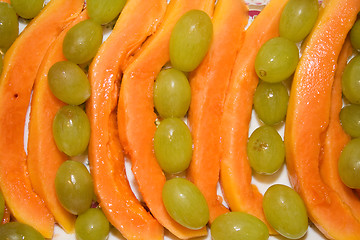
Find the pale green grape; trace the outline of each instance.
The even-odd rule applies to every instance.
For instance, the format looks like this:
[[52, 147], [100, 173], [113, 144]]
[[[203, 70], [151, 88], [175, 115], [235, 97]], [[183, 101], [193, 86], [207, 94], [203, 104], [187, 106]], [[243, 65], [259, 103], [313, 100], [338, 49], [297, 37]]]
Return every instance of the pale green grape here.
[[287, 89], [282, 82], [278, 83], [268, 83], [261, 81], [257, 87], [254, 96], [254, 108], [258, 116], [264, 123], [269, 125], [273, 125], [280, 122], [284, 120], [286, 115], [289, 97]]
[[2, 193], [0, 190], [0, 222], [1, 222], [4, 216], [5, 208], [5, 201]]
[[280, 36], [288, 39], [294, 42], [300, 42], [309, 34], [313, 27], [317, 19], [319, 11], [319, 5], [318, 0], [290, 0], [286, 5], [282, 13], [280, 20], [279, 28], [279, 32]]
[[359, 51], [360, 49], [360, 19], [356, 21], [352, 28], [350, 32], [350, 40], [352, 44], [353, 47]]
[[44, 5], [44, 0], [11, 0], [11, 4], [14, 8], [17, 14], [23, 18], [27, 19], [31, 19], [37, 16], [38, 14], [42, 9]]
[[127, 0], [87, 0], [87, 10], [90, 17], [92, 19], [95, 21], [100, 24], [104, 24], [108, 23], [117, 17], [122, 10], [125, 5], [126, 1]]
[[43, 236], [36, 230], [32, 227], [28, 225], [18, 222], [11, 222], [4, 224], [0, 224], [0, 239], [3, 240], [45, 240]]
[[211, 225], [211, 236], [213, 240], [267, 240], [269, 236], [269, 232], [267, 226], [259, 219], [251, 215], [244, 212], [230, 212], [221, 215], [217, 217]]
[[90, 134], [90, 125], [89, 120], [85, 112], [81, 108], [77, 106], [68, 105], [61, 108], [57, 113], [54, 119], [53, 124], [53, 131], [54, 139], [59, 150], [70, 156], [75, 156], [83, 153], [86, 149], [89, 142]]
[[353, 137], [360, 137], [360, 105], [351, 104], [351, 105], [346, 106], [341, 110], [340, 114], [340, 118], [342, 126], [345, 132], [352, 136]]
[[80, 67], [76, 64], [72, 62], [68, 61], [63, 61], [55, 63], [49, 70], [48, 75], [48, 80], [49, 86], [53, 94], [59, 99], [65, 103], [75, 105], [79, 105], [85, 102], [89, 98], [91, 93], [90, 84], [88, 79], [86, 75]]
[[4, 2], [0, 2], [0, 49], [2, 49], [7, 50], [18, 36], [19, 28], [18, 18], [15, 11], [14, 10], [9, 4]]
[[97, 208], [91, 208], [86, 211], [78, 216], [75, 223], [75, 231], [77, 240], [106, 240], [108, 236], [110, 226], [109, 222], [104, 214], [101, 209]]
[[77, 64], [82, 64], [87, 62], [91, 60], [96, 54], [102, 42], [103, 36], [103, 31], [101, 25], [90, 19], [88, 19], [77, 24], [70, 29], [67, 33], [64, 39], [63, 46], [63, 51], [64, 55], [68, 60], [73, 62]]
[[71, 213], [77, 215], [83, 213], [90, 208], [92, 203], [93, 193], [93, 184], [92, 179], [90, 174], [86, 168], [83, 164], [72, 160], [68, 160], [63, 163], [59, 168], [56, 174], [55, 183], [55, 187], [57, 196], [60, 202], [65, 209]]
[[187, 180], [182, 178], [174, 178], [165, 182], [162, 192], [162, 196], [164, 205], [167, 211], [172, 218], [180, 224], [188, 228], [193, 229], [199, 229], [205, 226], [209, 219], [209, 211], [207, 203], [204, 197], [201, 192], [194, 184]]
[[169, 118], [162, 120], [157, 129], [154, 136], [154, 150], [156, 158], [160, 166], [165, 172], [170, 173], [177, 173], [185, 170], [189, 166], [192, 156], [192, 139], [190, 131], [186, 124], [181, 120], [177, 118]]
[[356, 104], [360, 104], [360, 93], [359, 95], [360, 89], [360, 56], [356, 56], [348, 63], [344, 70], [342, 77], [342, 90], [345, 97], [352, 103]]
[[272, 174], [276, 172], [283, 164], [285, 159], [285, 146], [280, 135], [272, 126], [265, 125], [256, 129], [251, 135], [248, 141], [247, 148], [247, 152], [250, 164], [253, 169], [257, 172], [263, 174]]
[[344, 184], [351, 188], [360, 189], [360, 138], [356, 138], [356, 139], [351, 140], [343, 149], [339, 159], [338, 166], [339, 174]]
[[189, 82], [185, 74], [178, 70], [174, 69], [167, 69], [161, 71], [158, 75], [155, 82], [154, 89], [154, 104], [156, 109], [160, 116], [164, 118], [173, 117], [184, 117], [187, 112], [189, 108], [191, 97], [191, 90]]
[[203, 11], [199, 10], [190, 10], [181, 17], [176, 24], [171, 34], [169, 52], [170, 50], [170, 56], [171, 64], [177, 69], [181, 71], [188, 72], [192, 71], [200, 64], [202, 60], [205, 56], [210, 46], [213, 32], [213, 28], [211, 20], [207, 13]]
[[297, 47], [295, 43], [285, 38], [280, 37], [276, 37], [269, 40], [263, 44], [258, 53], [255, 60], [255, 68], [256, 72], [260, 79], [264, 81], [273, 83], [282, 81], [290, 77], [294, 72], [297, 66], [299, 58], [299, 52]]
[[298, 239], [304, 236], [307, 231], [308, 227], [308, 217], [305, 205], [303, 201], [296, 191], [291, 188], [287, 186], [279, 184], [275, 184], [268, 188], [264, 195], [263, 202], [263, 209], [267, 220], [272, 227], [283, 236], [290, 239]]

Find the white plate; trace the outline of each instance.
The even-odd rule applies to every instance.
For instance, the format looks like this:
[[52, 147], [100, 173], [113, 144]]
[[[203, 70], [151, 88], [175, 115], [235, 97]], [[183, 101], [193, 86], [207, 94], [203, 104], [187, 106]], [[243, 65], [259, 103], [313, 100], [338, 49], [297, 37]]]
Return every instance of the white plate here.
[[[290, 187], [285, 164], [277, 173], [271, 176], [265, 176], [257, 174], [253, 174], [253, 183], [258, 187], [260, 192], [264, 194], [267, 188], [272, 185], [278, 183], [284, 184]], [[322, 240], [326, 239], [311, 223], [307, 233], [301, 240]], [[53, 240], [76, 240], [75, 234], [67, 234], [56, 224]], [[260, 10], [270, 0], [244, 0], [249, 6], [250, 10]], [[141, 198], [140, 197], [139, 193], [136, 189], [135, 185], [133, 184], [135, 180], [130, 168], [132, 167], [128, 161], [126, 163], [126, 168], [128, 176], [129, 181], [137, 197]], [[119, 231], [112, 227], [109, 237], [109, 240], [126, 240], [122, 236]], [[260, 124], [253, 110], [252, 118], [249, 130], [249, 136]], [[179, 239], [167, 231], [165, 231], [165, 240], [177, 240]], [[196, 240], [211, 240], [210, 230], [208, 236], [200, 238], [196, 238]], [[20, 21], [20, 31], [22, 31], [26, 25], [26, 21]], [[271, 236], [269, 239], [271, 240], [280, 239], [287, 239], [280, 236]], [[104, 35], [104, 41], [110, 33], [109, 28], [107, 28]], [[279, 132], [283, 137], [284, 126], [282, 125], [279, 130]], [[223, 195], [222, 194], [219, 186], [218, 191], [219, 195]], [[27, 131], [25, 129], [25, 139], [27, 135]], [[25, 146], [26, 144], [26, 139], [25, 140]], [[48, 2], [49, 0], [45, 1]]]

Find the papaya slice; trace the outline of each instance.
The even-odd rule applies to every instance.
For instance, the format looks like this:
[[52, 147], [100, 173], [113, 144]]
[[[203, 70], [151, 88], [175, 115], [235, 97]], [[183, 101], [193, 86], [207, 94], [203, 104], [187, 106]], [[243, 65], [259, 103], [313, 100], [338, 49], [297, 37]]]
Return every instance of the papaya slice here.
[[247, 152], [246, 148], [248, 139], [249, 124], [251, 119], [253, 96], [258, 83], [258, 78], [256, 74], [254, 64], [257, 53], [261, 46], [268, 40], [279, 35], [278, 29], [281, 13], [288, 0], [271, 0], [269, 3], [254, 20], [246, 31], [243, 43], [237, 56], [227, 93], [221, 123], [221, 157], [220, 176], [221, 184], [225, 198], [232, 211], [244, 211], [257, 217], [266, 223], [271, 233], [275, 233], [266, 221], [262, 207], [262, 196], [255, 185], [251, 185], [252, 171], [247, 156]]
[[303, 53], [294, 76], [288, 108], [285, 130], [286, 160], [290, 182], [303, 199], [307, 208], [310, 219], [327, 238], [336, 239], [359, 239], [360, 233], [360, 222], [356, 219], [348, 206], [343, 202], [338, 194], [323, 181], [319, 169], [322, 139], [328, 127], [331, 101], [331, 94], [336, 66], [339, 54], [349, 31], [355, 21], [360, 8], [360, 0], [328, 0], [323, 2], [319, 17], [305, 44]]
[[155, 157], [153, 150], [153, 139], [156, 128], [155, 121], [157, 117], [154, 111], [153, 94], [153, 87], [155, 78], [162, 68], [169, 60], [169, 41], [172, 30], [178, 19], [187, 11], [193, 9], [200, 9], [206, 11], [211, 17], [214, 6], [214, 0], [172, 0], [168, 6], [163, 21], [154, 35], [149, 38], [144, 44], [140, 51], [135, 55], [133, 60], [126, 68], [123, 76], [118, 106], [118, 118], [119, 134], [122, 146], [132, 162], [132, 168], [141, 193], [146, 203], [154, 217], [166, 228], [172, 233], [178, 237], [184, 239], [205, 235], [208, 233], [205, 227], [199, 230], [191, 230], [182, 226], [170, 217], [165, 208], [162, 199], [162, 189], [165, 183], [166, 178]]
[[125, 64], [133, 53], [137, 50], [147, 37], [153, 34], [161, 21], [165, 12], [167, 4], [166, 0], [128, 0], [116, 23], [115, 27], [110, 35], [100, 48], [89, 69], [89, 77], [92, 91], [91, 96], [87, 103], [87, 112], [91, 125], [91, 135], [88, 153], [90, 166], [98, 202], [111, 224], [117, 228], [126, 239], [163, 239], [163, 227], [145, 209], [136, 198], [131, 189], [125, 173], [125, 161], [119, 139], [116, 114], [120, 84], [121, 75]]
[[63, 54], [62, 46], [64, 37], [69, 29], [76, 24], [88, 18], [86, 11], [84, 11], [66, 28], [52, 44], [49, 48], [41, 64], [36, 79], [31, 104], [31, 111], [29, 124], [28, 147], [28, 156], [27, 160], [30, 179], [34, 190], [44, 201], [56, 220], [62, 227], [65, 231], [69, 233], [74, 231], [75, 216], [71, 214], [62, 207], [57, 197], [55, 187], [55, 179], [57, 171], [61, 164], [68, 159], [67, 155], [58, 150], [54, 140], [52, 127], [54, 118], [58, 110], [66, 104], [56, 98], [49, 88], [47, 75], [51, 66], [57, 62], [66, 60]]
[[326, 131], [320, 158], [320, 175], [324, 182], [336, 192], [344, 203], [348, 205], [355, 217], [360, 221], [360, 200], [352, 189], [343, 184], [338, 172], [338, 161], [343, 147], [350, 141], [351, 137], [343, 131], [340, 121], [339, 116], [342, 106], [342, 100], [341, 79], [343, 71], [347, 63], [348, 58], [353, 54], [353, 49], [349, 38], [347, 38], [340, 53], [335, 74], [334, 82], [332, 87], [329, 124]]
[[52, 215], [41, 198], [33, 191], [28, 174], [26, 155], [24, 148], [24, 133], [25, 121], [31, 93], [38, 69], [45, 54], [50, 45], [67, 25], [79, 14], [83, 7], [83, 0], [52, 0], [41, 12], [26, 28], [10, 47], [5, 56], [3, 70], [0, 79], [0, 133], [2, 137], [0, 139], [0, 187], [7, 205], [12, 215], [19, 221], [27, 224], [35, 228], [46, 238], [51, 238], [53, 234], [54, 220]]
[[213, 19], [213, 39], [209, 51], [200, 65], [189, 77], [192, 95], [188, 116], [188, 121], [192, 135], [194, 147], [192, 160], [186, 176], [198, 187], [205, 197], [209, 206], [210, 216], [210, 223], [218, 216], [229, 211], [221, 202], [217, 194], [217, 184], [219, 180], [220, 166], [220, 124], [225, 96], [232, 68], [243, 37], [244, 29], [248, 20], [248, 9], [245, 3], [240, 0], [219, 0], [216, 6]]

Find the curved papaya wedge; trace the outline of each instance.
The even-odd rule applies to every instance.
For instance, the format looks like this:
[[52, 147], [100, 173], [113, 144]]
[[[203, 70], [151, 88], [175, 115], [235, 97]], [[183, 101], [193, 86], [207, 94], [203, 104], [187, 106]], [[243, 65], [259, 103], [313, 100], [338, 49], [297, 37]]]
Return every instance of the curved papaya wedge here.
[[33, 190], [29, 179], [26, 161], [26, 154], [24, 148], [24, 130], [26, 115], [29, 104], [31, 93], [38, 69], [47, 50], [50, 45], [67, 25], [79, 14], [83, 7], [83, 0], [52, 0], [41, 12], [26, 28], [10, 47], [5, 56], [3, 69], [0, 81], [0, 136], [0, 185], [7, 205], [12, 215], [19, 221], [27, 224], [35, 228], [46, 238], [51, 238], [53, 233], [54, 219], [44, 202]]
[[44, 199], [45, 203], [53, 215], [55, 219], [63, 228], [67, 232], [73, 232], [74, 229], [75, 217], [62, 207], [57, 197], [55, 187], [55, 179], [57, 171], [61, 164], [68, 159], [68, 156], [58, 150], [53, 137], [53, 120], [58, 110], [65, 104], [54, 96], [49, 87], [47, 75], [51, 66], [57, 62], [66, 60], [63, 54], [62, 46], [64, 37], [69, 29], [76, 24], [88, 18], [86, 11], [83, 11], [59, 36], [52, 44], [46, 54], [41, 64], [36, 79], [31, 104], [31, 111], [29, 124], [28, 147], [28, 157], [27, 161], [31, 183], [36, 193]]
[[319, 17], [306, 42], [302, 56], [294, 76], [288, 108], [285, 130], [286, 160], [290, 181], [295, 190], [299, 193], [306, 205], [310, 219], [326, 237], [333, 239], [359, 239], [360, 233], [360, 222], [355, 218], [350, 209], [341, 199], [339, 195], [325, 183], [321, 177], [319, 169], [319, 157], [321, 153], [321, 142], [328, 126], [331, 100], [331, 91], [334, 79], [334, 72], [339, 54], [349, 30], [355, 21], [360, 8], [360, 0], [328, 0], [323, 2]]
[[210, 215], [210, 223], [218, 216], [229, 211], [219, 200], [217, 193], [217, 184], [219, 180], [220, 166], [220, 124], [225, 96], [232, 68], [243, 37], [244, 29], [248, 20], [248, 9], [243, 0], [219, 0], [216, 6], [213, 19], [213, 39], [209, 51], [202, 62], [195, 71], [191, 73], [189, 79], [192, 93], [190, 106], [188, 116], [188, 121], [192, 135], [194, 147], [192, 159], [187, 176], [201, 191], [206, 199], [209, 207]]
[[115, 27], [110, 35], [100, 48], [89, 69], [89, 77], [92, 91], [91, 96], [87, 103], [87, 112], [91, 125], [91, 135], [88, 152], [90, 166], [97, 198], [103, 211], [113, 226], [117, 228], [126, 239], [158, 239], [163, 239], [163, 227], [145, 209], [136, 198], [131, 189], [125, 173], [125, 162], [119, 138], [116, 115], [121, 75], [125, 64], [133, 53], [137, 50], [147, 37], [153, 34], [161, 21], [166, 9], [167, 4], [166, 0], [128, 0], [116, 23]]
[[258, 83], [258, 77], [256, 74], [254, 65], [256, 56], [259, 49], [267, 40], [278, 36], [278, 29], [281, 13], [288, 0], [271, 0], [269, 3], [254, 20], [246, 31], [242, 46], [237, 56], [236, 62], [233, 70], [224, 106], [224, 110], [221, 122], [221, 155], [220, 178], [225, 198], [229, 205], [232, 211], [244, 211], [257, 217], [267, 224], [270, 233], [275, 234], [275, 233], [266, 221], [262, 207], [262, 196], [259, 192], [256, 186], [251, 184], [252, 172], [247, 156], [246, 146], [247, 146], [249, 126], [251, 119], [253, 96]]
[[350, 141], [351, 137], [343, 131], [340, 121], [339, 116], [342, 106], [342, 100], [341, 79], [343, 71], [347, 63], [348, 57], [353, 54], [353, 48], [348, 37], [340, 53], [335, 74], [334, 82], [332, 88], [330, 110], [330, 116], [328, 128], [327, 128], [320, 158], [320, 175], [324, 182], [336, 192], [337, 192], [342, 201], [349, 206], [354, 216], [360, 221], [360, 200], [352, 189], [348, 188], [341, 180], [338, 171], [338, 160], [344, 146]]
[[166, 180], [165, 176], [156, 159], [153, 150], [153, 139], [156, 128], [155, 124], [156, 116], [154, 111], [153, 94], [153, 87], [155, 78], [162, 68], [169, 60], [169, 41], [172, 30], [178, 19], [187, 11], [193, 9], [202, 9], [212, 15], [214, 4], [214, 0], [174, 0], [169, 4], [163, 21], [154, 35], [148, 39], [125, 70], [122, 81], [118, 106], [118, 117], [119, 133], [120, 139], [125, 151], [128, 155], [132, 162], [132, 169], [138, 184], [140, 192], [154, 217], [166, 228], [172, 233], [178, 237], [183, 239], [205, 235], [207, 234], [206, 227], [199, 230], [191, 230], [182, 226], [170, 217], [165, 208], [162, 199], [162, 189]]

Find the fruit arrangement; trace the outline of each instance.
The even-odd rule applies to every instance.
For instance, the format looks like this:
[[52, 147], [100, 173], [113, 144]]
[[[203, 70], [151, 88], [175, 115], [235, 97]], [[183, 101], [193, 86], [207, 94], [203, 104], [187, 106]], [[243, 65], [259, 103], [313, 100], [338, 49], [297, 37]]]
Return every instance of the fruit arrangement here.
[[94, 240], [113, 239], [272, 239], [276, 238], [301, 239], [360, 239], [360, 127], [359, 123], [360, 29], [360, 2], [356, 0], [271, 0], [262, 4], [255, 14], [249, 9], [250, 3], [242, 0], [126, 0], [54, 0], [48, 1], [0, 0], [0, 170], [0, 239], [65, 239], [70, 238]]

